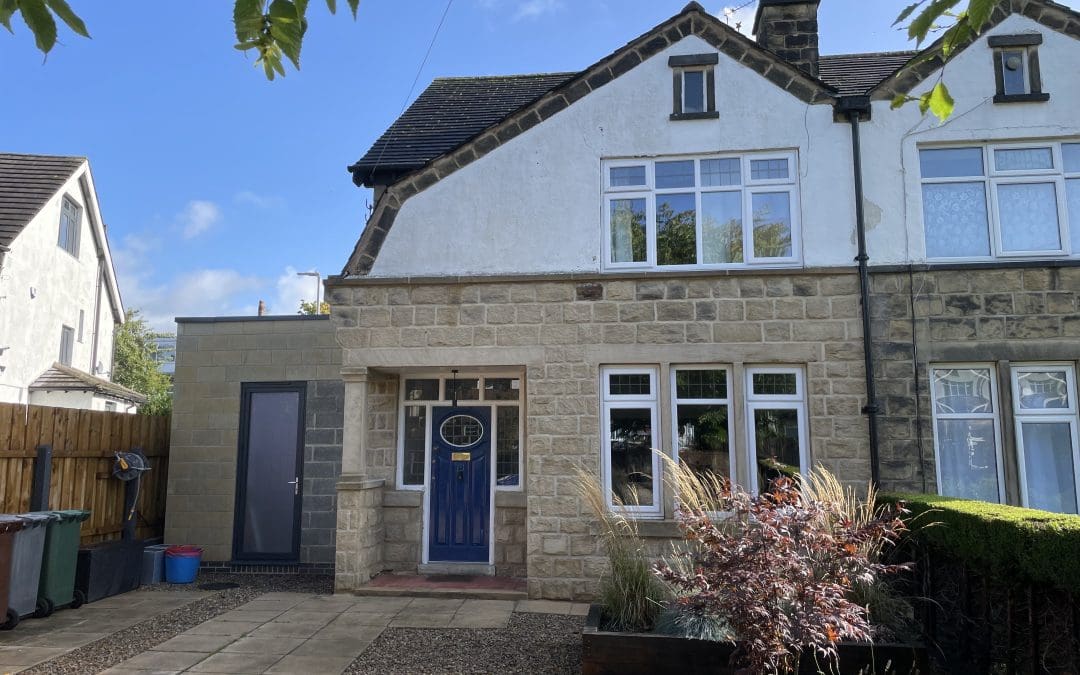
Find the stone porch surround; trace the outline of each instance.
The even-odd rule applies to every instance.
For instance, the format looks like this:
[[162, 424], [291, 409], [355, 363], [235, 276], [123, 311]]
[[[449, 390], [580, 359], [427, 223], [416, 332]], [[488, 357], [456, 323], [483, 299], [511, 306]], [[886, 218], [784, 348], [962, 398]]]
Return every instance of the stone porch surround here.
[[[870, 476], [865, 420], [860, 413], [865, 397], [857, 279], [853, 268], [726, 273], [575, 276], [489, 279], [330, 279], [328, 296], [343, 355], [346, 407], [342, 476], [357, 475], [392, 486], [395, 480], [398, 374], [413, 369], [490, 367], [524, 369], [525, 472], [528, 589], [530, 598], [581, 599], [592, 597], [605, 564], [589, 517], [576, 493], [574, 473], [578, 467], [600, 470], [599, 370], [602, 365], [660, 364], [662, 382], [669, 364], [806, 364], [811, 456], [850, 483], [864, 485]], [[345, 548], [339, 545], [338, 589], [346, 590], [361, 578], [340, 569]], [[661, 540], [676, 533], [671, 520], [648, 524]], [[661, 421], [667, 430], [670, 422], [669, 393], [661, 386]], [[741, 385], [736, 382], [732, 404], [736, 419], [742, 418]], [[339, 542], [344, 539], [340, 527], [353, 517], [339, 506]], [[669, 431], [661, 433], [665, 446], [670, 442]]]

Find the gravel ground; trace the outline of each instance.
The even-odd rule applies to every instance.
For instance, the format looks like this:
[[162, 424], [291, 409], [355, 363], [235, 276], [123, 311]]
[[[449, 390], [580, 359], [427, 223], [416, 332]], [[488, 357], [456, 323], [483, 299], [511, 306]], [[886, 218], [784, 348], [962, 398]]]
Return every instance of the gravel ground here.
[[139, 589], [136, 593], [160, 593], [172, 590], [197, 590], [198, 585], [210, 582], [233, 582], [241, 585], [237, 588], [213, 592], [210, 596], [116, 633], [22, 672], [29, 675], [97, 673], [132, 657], [142, 653], [163, 642], [218, 615], [231, 610], [265, 593], [274, 592], [332, 593], [333, 580], [330, 576], [288, 575], [239, 575], [200, 571], [198, 582], [193, 585], [173, 585], [163, 584]]
[[579, 673], [581, 669], [581, 633], [585, 617], [515, 612], [505, 629], [422, 629], [390, 628], [385, 630], [366, 651], [351, 664], [345, 674], [372, 673]]

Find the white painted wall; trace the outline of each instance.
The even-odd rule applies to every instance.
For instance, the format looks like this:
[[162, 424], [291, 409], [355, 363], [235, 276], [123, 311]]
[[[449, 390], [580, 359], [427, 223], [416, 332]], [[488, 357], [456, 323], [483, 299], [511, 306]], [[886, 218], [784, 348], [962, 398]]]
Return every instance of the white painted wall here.
[[671, 55], [716, 52], [708, 43], [691, 35], [497, 149], [405, 202], [369, 276], [590, 272], [600, 271], [602, 218], [601, 160], [609, 158], [783, 149], [799, 150], [803, 258], [806, 265], [850, 265], [855, 255], [853, 184], [848, 126], [834, 123], [830, 105], [809, 106], [721, 52], [716, 70], [718, 120], [670, 121], [672, 92]]
[[[868, 242], [871, 264], [918, 262], [926, 260], [918, 150], [920, 145], [951, 142], [1020, 141], [1032, 139], [1080, 139], [1080, 89], [1076, 75], [1080, 67], [1080, 41], [1049, 29], [1023, 16], [1013, 14], [945, 66], [945, 80], [956, 103], [954, 115], [942, 125], [931, 115], [923, 118], [914, 103], [894, 112], [887, 101], [874, 102], [873, 119], [862, 127]], [[1038, 49], [1044, 91], [1051, 95], [1046, 103], [996, 104], [992, 100], [996, 92], [992, 53], [985, 36], [1037, 32], [1043, 34], [1043, 43]], [[930, 89], [938, 79], [931, 78], [913, 91], [914, 97]]]
[[116, 404], [115, 412], [120, 412], [132, 414], [137, 413], [137, 406], [128, 402], [99, 395], [86, 391], [34, 391], [29, 394], [29, 404], [34, 405], [56, 407], [85, 409], [101, 411], [106, 410], [106, 402], [112, 402]]
[[[74, 344], [72, 366], [89, 373], [93, 372], [91, 357], [93, 341], [95, 296], [98, 276], [98, 257], [88, 211], [93, 208], [98, 223], [102, 222], [93, 198], [87, 204], [77, 179], [85, 173], [89, 179], [89, 166], [84, 164], [14, 240], [0, 270], [0, 347], [7, 347], [0, 356], [0, 402], [27, 402], [29, 384], [59, 359], [61, 327], [67, 325], [75, 329], [76, 340]], [[112, 344], [116, 313], [122, 314], [114, 281], [109, 280], [102, 290], [98, 360], [105, 369], [99, 376], [108, 378], [112, 368]], [[82, 207], [79, 253], [77, 259], [57, 244], [62, 196], [67, 195]], [[85, 313], [82, 342], [78, 340], [79, 310]], [[104, 242], [104, 231], [98, 234]]]

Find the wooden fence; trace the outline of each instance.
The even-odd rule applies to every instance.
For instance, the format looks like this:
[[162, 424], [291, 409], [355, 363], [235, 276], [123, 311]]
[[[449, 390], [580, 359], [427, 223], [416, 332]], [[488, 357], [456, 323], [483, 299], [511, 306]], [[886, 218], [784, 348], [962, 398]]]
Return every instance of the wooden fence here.
[[79, 508], [91, 510], [91, 517], [81, 525], [82, 544], [121, 538], [124, 515], [124, 483], [111, 475], [115, 452], [141, 449], [152, 469], [142, 474], [137, 502], [136, 538], [159, 537], [163, 534], [166, 498], [170, 421], [168, 416], [149, 416], [112, 412], [0, 403], [0, 513], [19, 513], [29, 510], [35, 459], [38, 446], [49, 445], [52, 449], [51, 476], [48, 508], [53, 509]]

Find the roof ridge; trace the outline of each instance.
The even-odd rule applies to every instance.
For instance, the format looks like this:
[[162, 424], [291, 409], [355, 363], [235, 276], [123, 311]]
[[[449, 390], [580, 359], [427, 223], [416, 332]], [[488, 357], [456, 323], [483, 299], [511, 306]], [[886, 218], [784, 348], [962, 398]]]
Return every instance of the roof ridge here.
[[31, 153], [0, 152], [0, 157], [36, 158], [45, 159], [74, 160], [87, 161], [89, 157], [80, 155], [59, 155]]
[[433, 82], [438, 81], [456, 81], [524, 78], [529, 78], [552, 77], [577, 75], [582, 71], [554, 71], [552, 72], [529, 73], [494, 75], [451, 76], [445, 76], [433, 78]]
[[896, 50], [892, 51], [868, 52], [857, 52], [834, 54], [823, 54], [818, 57], [820, 58], [860, 57], [877, 57], [884, 56], [915, 55], [919, 53], [919, 50]]

